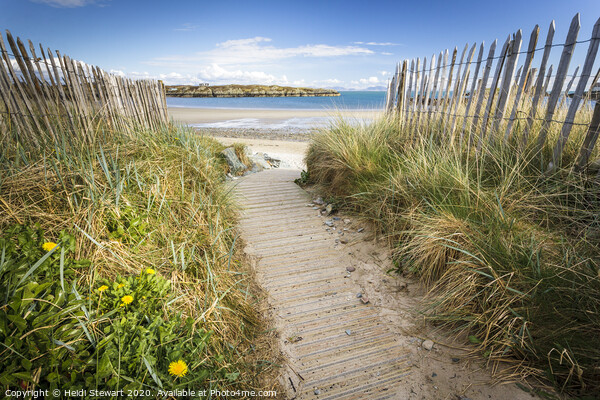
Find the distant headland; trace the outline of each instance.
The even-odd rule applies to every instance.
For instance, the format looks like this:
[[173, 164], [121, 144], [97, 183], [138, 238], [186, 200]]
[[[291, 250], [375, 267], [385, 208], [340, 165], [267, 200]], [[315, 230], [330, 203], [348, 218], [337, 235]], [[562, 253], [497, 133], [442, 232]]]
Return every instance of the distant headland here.
[[341, 94], [335, 90], [330, 89], [287, 87], [275, 85], [265, 86], [267, 85], [230, 85], [210, 86], [202, 84], [197, 86], [191, 85], [185, 85], [165, 86], [166, 96], [173, 97], [275, 97], [311, 97], [338, 96]]

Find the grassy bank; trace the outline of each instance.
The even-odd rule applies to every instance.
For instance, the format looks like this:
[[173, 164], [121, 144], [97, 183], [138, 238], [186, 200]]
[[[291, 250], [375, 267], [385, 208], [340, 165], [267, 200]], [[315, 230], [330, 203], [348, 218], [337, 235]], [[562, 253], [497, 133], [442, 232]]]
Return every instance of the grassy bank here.
[[[307, 156], [309, 179], [344, 207], [373, 222], [389, 239], [394, 251], [397, 270], [415, 273], [430, 289], [425, 313], [432, 319], [466, 335], [490, 362], [509, 361], [520, 375], [547, 378], [559, 389], [575, 395], [597, 395], [600, 391], [600, 227], [600, 186], [593, 176], [571, 173], [570, 168], [586, 131], [580, 127], [574, 130], [565, 150], [563, 167], [550, 176], [540, 172], [541, 158], [551, 159], [551, 148], [546, 145], [541, 154], [534, 152], [539, 126], [535, 125], [527, 148], [519, 152], [519, 143], [487, 142], [480, 153], [469, 147], [438, 140], [441, 127], [433, 124], [427, 129], [401, 129], [399, 121], [389, 118], [366, 125], [338, 121], [329, 128], [314, 135]], [[548, 143], [554, 143], [559, 129], [552, 129]], [[597, 149], [591, 160], [599, 157]]]
[[158, 390], [189, 389], [245, 390], [264, 389], [265, 379], [271, 369], [269, 346], [261, 345], [262, 335], [250, 278], [241, 264], [234, 227], [234, 210], [223, 179], [228, 166], [218, 154], [222, 147], [212, 139], [201, 137], [191, 130], [167, 125], [153, 132], [131, 125], [128, 130], [111, 131], [101, 124], [92, 132], [86, 132], [85, 145], [75, 137], [63, 137], [59, 143], [47, 142], [39, 148], [6, 134], [2, 138], [0, 163], [0, 383], [3, 389], [138, 389], [154, 398]]

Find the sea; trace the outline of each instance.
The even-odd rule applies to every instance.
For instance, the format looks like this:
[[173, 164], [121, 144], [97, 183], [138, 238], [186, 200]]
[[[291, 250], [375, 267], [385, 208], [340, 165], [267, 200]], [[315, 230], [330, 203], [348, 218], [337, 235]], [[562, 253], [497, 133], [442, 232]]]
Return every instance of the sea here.
[[[386, 91], [340, 91], [340, 96], [330, 97], [252, 97], [230, 98], [187, 98], [167, 97], [167, 107], [174, 107], [214, 109], [273, 110], [303, 110], [334, 111], [338, 110], [351, 111], [383, 111], [385, 104]], [[200, 128], [246, 129], [302, 130], [326, 126], [331, 122], [332, 117], [294, 117], [275, 121], [256, 118], [244, 118], [194, 124], [192, 126]]]
[[341, 91], [340, 96], [330, 97], [252, 97], [230, 98], [187, 98], [167, 97], [167, 106], [172, 107], [200, 108], [229, 109], [234, 108], [239, 109], [290, 110], [384, 110], [386, 91]]

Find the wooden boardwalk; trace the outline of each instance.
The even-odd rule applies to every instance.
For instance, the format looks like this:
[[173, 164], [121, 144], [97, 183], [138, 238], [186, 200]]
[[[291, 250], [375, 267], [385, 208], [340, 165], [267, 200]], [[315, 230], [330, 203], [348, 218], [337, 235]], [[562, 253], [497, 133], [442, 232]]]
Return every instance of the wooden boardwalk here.
[[240, 179], [236, 185], [235, 193], [243, 211], [240, 223], [243, 238], [247, 244], [247, 252], [256, 257], [259, 282], [267, 292], [282, 343], [283, 351], [287, 355], [292, 376], [285, 378], [285, 384], [290, 387], [289, 398], [306, 399], [393, 399], [403, 393], [401, 381], [406, 380], [409, 373], [408, 350], [400, 346], [395, 336], [380, 319], [377, 307], [362, 302], [357, 296], [361, 289], [348, 276], [343, 257], [348, 257], [343, 245], [335, 245], [336, 236], [327, 231], [323, 219], [314, 208], [306, 206], [312, 200], [306, 192], [292, 182], [300, 173], [294, 170], [269, 170]]

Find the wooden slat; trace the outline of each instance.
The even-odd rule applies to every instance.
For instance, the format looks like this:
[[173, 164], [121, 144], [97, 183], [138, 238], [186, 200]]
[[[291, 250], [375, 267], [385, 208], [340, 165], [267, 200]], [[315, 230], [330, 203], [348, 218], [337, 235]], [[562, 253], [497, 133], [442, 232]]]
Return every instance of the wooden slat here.
[[478, 96], [477, 87], [478, 89], [478, 81], [479, 73], [484, 51], [484, 44], [482, 41], [478, 54], [478, 58], [476, 64], [474, 75], [472, 79], [471, 87], [469, 93], [469, 98], [465, 110], [465, 115], [463, 121], [463, 125], [460, 134], [460, 140], [461, 146], [463, 140], [469, 118], [469, 114], [471, 107], [473, 103], [473, 99]]
[[418, 129], [419, 123], [421, 116], [423, 112], [423, 106], [424, 108], [423, 101], [424, 97], [427, 83], [427, 77], [426, 73], [427, 65], [427, 58], [424, 58], [423, 62], [423, 66], [421, 74], [422, 76], [421, 84], [419, 88], [419, 94], [417, 98], [417, 109], [416, 120], [415, 124]]
[[407, 60], [403, 60], [401, 72], [399, 79], [399, 82], [397, 96], [397, 105], [396, 109], [399, 117], [401, 121], [404, 115], [403, 113], [404, 105], [406, 99], [406, 83], [408, 64]]
[[561, 163], [563, 150], [571, 132], [576, 113], [582, 98], [596, 58], [600, 41], [600, 20], [599, 18], [594, 26], [586, 57], [580, 77], [576, 88], [571, 100], [565, 121], [561, 129], [560, 135], [554, 148], [552, 165], [549, 165], [549, 170], [558, 167]]
[[594, 148], [598, 138], [600, 131], [600, 102], [596, 102], [594, 109], [593, 116], [587, 131], [586, 136], [583, 143], [578, 155], [577, 161], [575, 165], [577, 170], [581, 170], [587, 166], [589, 161], [590, 156]]
[[415, 61], [413, 59], [410, 64], [409, 75], [409, 81], [405, 105], [405, 116], [404, 121], [405, 119], [404, 127], [406, 128], [408, 125], [408, 121], [410, 121], [411, 109], [412, 111], [411, 103], [413, 87]]
[[503, 68], [507, 55], [508, 48], [511, 40], [509, 35], [504, 44], [500, 53], [500, 55], [489, 92], [487, 104], [484, 112], [482, 124], [479, 135], [480, 140], [477, 144], [477, 150], [480, 151], [483, 143], [483, 140], [486, 134], [489, 117], [491, 113], [492, 107], [496, 94], [496, 90], [498, 86], [501, 72]]
[[420, 58], [417, 58], [415, 66], [414, 87], [414, 93], [412, 107], [412, 112], [409, 124], [411, 131], [416, 128], [414, 124], [417, 111], [417, 103], [419, 94], [421, 77], [420, 76]]
[[461, 71], [464, 64], [465, 58], [468, 48], [468, 43], [466, 43], [462, 53], [461, 54], [460, 62], [459, 62], [453, 89], [452, 94], [449, 98], [449, 103], [448, 114], [446, 118], [444, 118], [444, 136], [447, 137], [449, 133], [450, 125], [450, 121], [453, 120], [454, 111], [456, 107], [456, 103], [459, 95], [460, 77]]
[[444, 122], [448, 118], [447, 113], [447, 107], [449, 103], [450, 99], [450, 90], [452, 82], [453, 72], [454, 66], [456, 61], [457, 53], [457, 48], [455, 47], [453, 51], [451, 62], [449, 70], [449, 74], [446, 86], [446, 90], [442, 98], [442, 104], [441, 115]]
[[[20, 114], [25, 114], [21, 120], [25, 128], [22, 134], [27, 136], [28, 139], [37, 147], [39, 147], [39, 141], [35, 133], [35, 127], [39, 133], [41, 129], [34, 115], [32, 106], [28, 99], [24, 88], [12, 66], [2, 35], [0, 35], [0, 50], [4, 59], [10, 81], [9, 86], [16, 95], [18, 99], [24, 106], [24, 110], [14, 110]], [[10, 32], [7, 31], [7, 40]]]
[[444, 88], [446, 80], [446, 72], [448, 65], [449, 52], [447, 48], [443, 53], [442, 68], [440, 79], [440, 84], [437, 89], [436, 98], [434, 118], [437, 123], [438, 115], [440, 115], [442, 119], [444, 115], [441, 115], [441, 111], [442, 107], [444, 94], [443, 93]]
[[434, 73], [435, 67], [434, 69], [436, 59], [435, 55], [432, 55], [430, 63], [429, 73], [427, 77], [427, 84], [425, 90], [425, 96], [423, 102], [424, 111], [427, 113], [427, 117], [423, 117], [425, 123], [427, 127], [429, 123], [429, 118], [431, 107], [429, 106], [431, 91], [433, 84]]
[[530, 93], [536, 80], [537, 76], [538, 69], [536, 68], [532, 68], [528, 77], [527, 76], [527, 81], [525, 89], [525, 93]]
[[478, 94], [478, 97], [476, 105], [472, 122], [469, 128], [469, 143], [472, 144], [474, 136], [477, 132], [479, 117], [484, 101], [487, 84], [492, 67], [494, 59], [495, 51], [497, 44], [497, 38], [492, 44], [489, 51], [481, 83]]
[[526, 86], [531, 64], [533, 59], [539, 35], [540, 30], [538, 25], [536, 25], [533, 30], [530, 36], [526, 59], [523, 68], [521, 77], [510, 116], [508, 121], [504, 138], [506, 142], [509, 139], [513, 124], [518, 110], [522, 95]]
[[515, 66], [517, 62], [522, 42], [522, 31], [518, 30], [509, 47], [507, 58], [502, 81], [500, 88], [499, 96], [495, 114], [494, 117], [494, 135], [491, 135], [490, 138], [496, 137], [495, 132], [497, 132], [502, 121], [511, 92]]
[[[456, 104], [454, 110], [450, 132], [451, 140], [454, 141], [454, 133], [456, 126], [458, 110], [462, 102], [463, 103], [465, 91], [469, 77], [470, 70], [470, 66], [474, 55], [476, 44], [474, 43], [469, 52], [466, 63], [462, 78], [460, 83], [456, 97]], [[462, 132], [461, 135], [462, 138]]]
[[431, 122], [431, 116], [434, 110], [437, 106], [437, 93], [439, 82], [443, 55], [444, 53], [440, 51], [437, 62], [437, 66], [435, 72], [435, 74], [431, 96], [431, 104], [428, 110], [427, 123], [428, 127]]
[[580, 30], [580, 19], [578, 13], [572, 20], [561, 56], [552, 90], [548, 99], [546, 113], [540, 132], [537, 143], [537, 151], [540, 151], [545, 144], [557, 103], [560, 96], [574, 50], [579, 30]]

